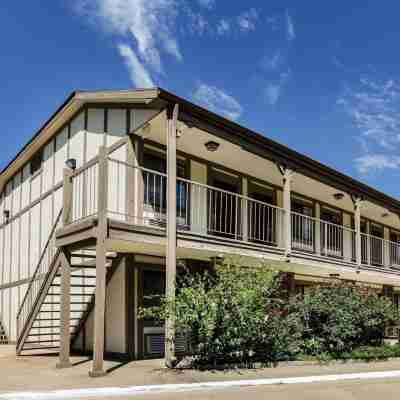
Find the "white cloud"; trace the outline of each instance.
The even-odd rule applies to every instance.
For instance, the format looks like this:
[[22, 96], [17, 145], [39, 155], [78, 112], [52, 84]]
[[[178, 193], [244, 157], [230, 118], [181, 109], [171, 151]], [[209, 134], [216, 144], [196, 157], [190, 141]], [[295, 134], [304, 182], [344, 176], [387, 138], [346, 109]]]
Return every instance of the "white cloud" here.
[[131, 36], [134, 40], [137, 47], [138, 54], [144, 63], [148, 64], [156, 73], [162, 73], [162, 68], [161, 53], [165, 53], [180, 61], [182, 60], [182, 55], [175, 34], [175, 30], [178, 11], [178, 0], [77, 0], [80, 13], [87, 16], [92, 20], [101, 22], [107, 31], [126, 37]]
[[202, 36], [205, 32], [210, 30], [211, 29], [210, 25], [204, 16], [200, 13], [196, 13], [192, 11], [192, 10], [188, 8], [186, 12], [190, 21], [189, 26], [189, 31], [193, 34], [198, 34], [196, 35]]
[[237, 22], [240, 30], [245, 32], [247, 31], [251, 31], [255, 30], [256, 26], [256, 23], [258, 19], [258, 13], [256, 9], [255, 8], [251, 8], [251, 9], [240, 14], [237, 18]]
[[147, 88], [155, 86], [152, 79], [151, 79], [150, 75], [146, 69], [142, 64], [132, 49], [128, 45], [118, 44], [118, 50], [126, 65], [130, 75], [131, 80], [136, 88]]
[[286, 57], [283, 51], [279, 49], [275, 51], [272, 55], [266, 55], [261, 62], [261, 65], [265, 70], [270, 71], [275, 71], [281, 68], [286, 62]]
[[385, 154], [366, 154], [366, 155], [356, 158], [355, 161], [357, 169], [361, 174], [365, 174], [370, 173], [376, 171], [381, 171], [387, 169], [400, 169], [400, 156], [389, 156]]
[[211, 86], [203, 83], [199, 83], [195, 92], [193, 96], [195, 100], [201, 105], [217, 113], [219, 113], [233, 120], [238, 119], [241, 115], [243, 110], [242, 107], [237, 100], [220, 89], [214, 86]]
[[268, 83], [265, 89], [265, 98], [267, 102], [271, 105], [275, 105], [279, 99], [281, 92], [282, 86], [278, 83]]
[[391, 79], [383, 81], [379, 81], [373, 80], [368, 77], [362, 77], [357, 84], [351, 88], [347, 87], [342, 96], [338, 99], [337, 103], [344, 109], [359, 133], [357, 138], [361, 145], [362, 156], [354, 160], [359, 171], [364, 173], [369, 169], [380, 170], [398, 168], [400, 145], [400, 83]]
[[287, 9], [286, 11], [286, 25], [287, 31], [286, 29], [287, 35], [287, 36], [288, 41], [293, 41], [296, 37], [296, 36], [293, 19], [292, 18], [289, 13]]
[[197, 0], [200, 6], [201, 6], [208, 9], [212, 9], [215, 5], [215, 0]]
[[266, 102], [270, 105], [275, 105], [281, 97], [283, 89], [284, 89], [289, 79], [291, 74], [290, 69], [286, 72], [282, 72], [277, 80], [269, 82], [265, 85], [264, 91], [264, 95]]
[[224, 35], [230, 32], [231, 30], [231, 22], [226, 19], [222, 19], [218, 22], [217, 27], [217, 34], [222, 35]]

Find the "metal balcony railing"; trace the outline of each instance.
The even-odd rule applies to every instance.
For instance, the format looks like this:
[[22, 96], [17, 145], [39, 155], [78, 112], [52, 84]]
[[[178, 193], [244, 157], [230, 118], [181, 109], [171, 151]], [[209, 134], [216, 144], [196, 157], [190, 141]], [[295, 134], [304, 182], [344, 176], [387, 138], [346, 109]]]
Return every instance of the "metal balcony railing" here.
[[[284, 234], [285, 209], [239, 194], [201, 183], [182, 178], [177, 178], [176, 192], [177, 196], [177, 229], [182, 232], [205, 236], [219, 237], [228, 240], [249, 242], [257, 245], [273, 247], [279, 249], [285, 249]], [[167, 174], [133, 165], [108, 156], [108, 191], [107, 212], [109, 216], [129, 223], [156, 227], [164, 229], [166, 224], [167, 204]], [[332, 259], [341, 259], [349, 263], [356, 264], [356, 231], [350, 228], [291, 211], [291, 247], [295, 251]], [[98, 195], [97, 190], [99, 176], [98, 169], [98, 160], [94, 159], [91, 164], [74, 173], [72, 177], [72, 222], [78, 221], [97, 212]], [[367, 234], [361, 234], [361, 261], [363, 265], [383, 268], [400, 267], [400, 244]], [[134, 192], [133, 208], [125, 198], [129, 191]]]

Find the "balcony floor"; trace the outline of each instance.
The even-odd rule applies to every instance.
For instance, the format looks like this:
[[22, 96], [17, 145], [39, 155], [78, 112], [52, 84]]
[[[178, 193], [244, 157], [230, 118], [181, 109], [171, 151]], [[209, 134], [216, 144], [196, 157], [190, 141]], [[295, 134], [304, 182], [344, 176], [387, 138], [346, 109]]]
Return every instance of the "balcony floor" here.
[[[285, 257], [282, 249], [249, 242], [231, 240], [223, 237], [204, 235], [197, 235], [179, 230], [177, 240], [177, 257], [184, 259], [209, 260], [216, 256], [233, 257], [238, 257], [248, 265], [265, 265], [270, 268], [293, 273], [300, 276], [326, 279], [338, 274], [343, 279], [362, 282], [372, 284], [400, 286], [400, 271], [390, 268], [382, 268], [371, 266], [363, 266], [359, 272], [353, 263], [337, 258], [319, 256], [313, 253], [293, 251], [289, 259]], [[139, 225], [108, 219], [108, 226], [107, 250], [111, 252], [120, 252], [164, 257], [166, 246], [165, 230], [163, 228]], [[95, 244], [97, 232], [97, 221], [95, 217], [69, 225], [57, 232], [57, 246], [79, 247], [79, 243], [85, 243], [86, 248], [95, 248]]]

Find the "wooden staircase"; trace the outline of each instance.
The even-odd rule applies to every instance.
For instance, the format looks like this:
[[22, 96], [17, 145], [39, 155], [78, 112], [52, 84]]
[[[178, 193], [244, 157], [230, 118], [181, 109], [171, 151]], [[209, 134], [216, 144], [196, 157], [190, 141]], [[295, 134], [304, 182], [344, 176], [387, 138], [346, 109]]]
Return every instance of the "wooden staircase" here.
[[[60, 346], [60, 336], [61, 326], [60, 322], [61, 292], [61, 271], [60, 250], [55, 247], [55, 234], [61, 219], [62, 210], [54, 225], [35, 271], [32, 277], [26, 294], [17, 315], [17, 326], [18, 330], [16, 351], [18, 355], [22, 353], [36, 354], [52, 352], [58, 353]], [[96, 283], [96, 273], [95, 252], [90, 249], [82, 249], [71, 254], [71, 278], [70, 295], [71, 301], [70, 322], [71, 342], [75, 340], [83, 326], [94, 303], [94, 298]], [[110, 265], [115, 255], [110, 253], [107, 258], [107, 264]]]

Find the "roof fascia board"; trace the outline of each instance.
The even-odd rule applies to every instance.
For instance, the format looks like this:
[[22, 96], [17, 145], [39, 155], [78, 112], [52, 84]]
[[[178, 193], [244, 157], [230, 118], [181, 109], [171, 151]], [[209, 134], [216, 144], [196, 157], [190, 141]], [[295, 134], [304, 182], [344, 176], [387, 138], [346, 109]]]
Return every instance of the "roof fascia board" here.
[[206, 129], [210, 133], [227, 140], [242, 147], [246, 150], [266, 159], [273, 161], [285, 163], [292, 168], [308, 177], [321, 181], [326, 184], [340, 190], [344, 191], [350, 195], [357, 195], [378, 204], [395, 213], [400, 214], [400, 201], [348, 176], [304, 155], [293, 150], [260, 134], [243, 127], [234, 122], [176, 96], [160, 88], [160, 97], [166, 101], [173, 103], [179, 103], [181, 108], [181, 114], [187, 121], [192, 123], [202, 129]]

